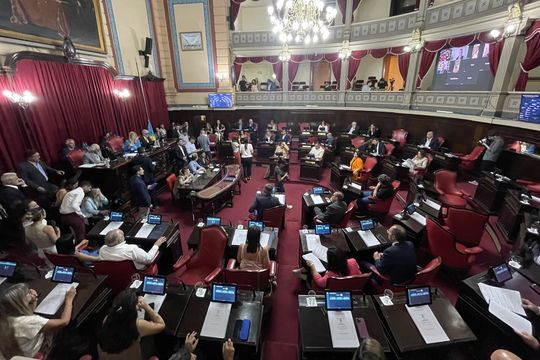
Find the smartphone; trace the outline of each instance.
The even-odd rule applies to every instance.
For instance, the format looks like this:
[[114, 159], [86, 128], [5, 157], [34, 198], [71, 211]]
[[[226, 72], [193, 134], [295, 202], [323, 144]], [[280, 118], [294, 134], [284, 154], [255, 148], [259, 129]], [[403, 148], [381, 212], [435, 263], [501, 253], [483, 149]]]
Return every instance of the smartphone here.
[[530, 285], [530, 288], [538, 294], [540, 295], [540, 286], [535, 283], [534, 283]]
[[364, 339], [369, 338], [369, 335], [366, 323], [364, 318], [360, 317], [356, 317], [358, 318], [355, 318], [356, 322], [356, 326], [358, 334], [361, 339]]

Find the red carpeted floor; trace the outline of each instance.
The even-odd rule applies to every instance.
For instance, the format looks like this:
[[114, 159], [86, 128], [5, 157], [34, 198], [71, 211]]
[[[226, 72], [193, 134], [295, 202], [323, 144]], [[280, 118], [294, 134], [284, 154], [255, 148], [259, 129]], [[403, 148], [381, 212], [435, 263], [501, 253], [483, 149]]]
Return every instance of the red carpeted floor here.
[[[298, 279], [294, 278], [291, 272], [299, 264], [299, 242], [298, 231], [301, 227], [301, 195], [313, 185], [299, 181], [299, 166], [293, 163], [290, 168], [291, 182], [285, 184], [287, 203], [294, 207], [286, 212], [286, 223], [284, 231], [280, 233], [278, 249], [278, 287], [274, 294], [272, 310], [264, 321], [263, 335], [262, 360], [287, 360], [297, 359], [298, 345], [298, 316], [297, 295], [306, 291]], [[266, 167], [254, 166], [252, 180], [246, 184], [242, 183], [242, 194], [234, 197], [234, 207], [223, 209], [218, 215], [226, 222], [230, 221], [234, 225], [247, 222], [248, 209], [254, 198], [257, 190], [262, 190], [267, 181], [263, 178], [266, 171]], [[160, 196], [162, 204], [158, 211], [166, 220], [171, 219], [179, 220], [183, 251], [187, 253], [187, 240], [194, 226], [191, 212], [187, 210], [182, 210], [171, 202], [169, 193], [165, 193]], [[500, 253], [508, 250], [503, 247], [499, 250], [496, 245], [497, 241], [486, 231], [480, 244], [486, 251], [478, 257], [478, 262], [471, 270], [471, 275], [484, 270], [489, 266], [500, 261]], [[455, 304], [459, 289], [458, 280], [440, 271], [436, 281], [432, 286], [439, 287]], [[403, 208], [403, 201], [406, 197], [406, 191], [400, 191], [393, 203], [390, 212], [385, 220], [385, 225], [390, 226], [392, 216]], [[325, 168], [320, 185], [329, 186], [330, 171]], [[469, 193], [474, 193], [475, 187], [467, 182], [458, 185]], [[492, 225], [494, 236], [497, 237], [497, 230]]]

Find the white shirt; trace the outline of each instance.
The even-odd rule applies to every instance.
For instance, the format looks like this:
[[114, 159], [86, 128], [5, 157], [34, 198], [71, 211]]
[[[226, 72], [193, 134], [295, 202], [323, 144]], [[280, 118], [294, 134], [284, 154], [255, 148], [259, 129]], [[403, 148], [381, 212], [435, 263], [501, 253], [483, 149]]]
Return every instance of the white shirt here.
[[426, 137], [426, 141], [424, 145], [425, 147], [429, 147], [430, 141], [431, 143], [432, 138], [429, 139], [427, 138]]
[[310, 151], [309, 154], [314, 156], [317, 159], [322, 159], [324, 155], [324, 151], [325, 151], [323, 147], [322, 146], [318, 149], [314, 146], [313, 146]]
[[[26, 316], [8, 317], [10, 324], [14, 331], [15, 338], [22, 352], [22, 356], [33, 358], [37, 352], [38, 353], [42, 346], [46, 336], [41, 331], [42, 329], [49, 320], [38, 315], [24, 315]], [[0, 353], [0, 359], [4, 358]]]
[[99, 251], [99, 259], [104, 260], [115, 261], [132, 260], [135, 266], [139, 270], [144, 270], [147, 265], [151, 264], [159, 250], [158, 246], [154, 246], [147, 252], [137, 246], [137, 245], [124, 242], [114, 246], [110, 247], [106, 245], [102, 246]]
[[60, 214], [66, 214], [75, 213], [81, 216], [84, 216], [81, 210], [81, 205], [85, 195], [84, 191], [81, 187], [77, 187], [77, 188], [73, 190], [68, 192], [64, 197], [61, 205], [59, 210]]
[[249, 158], [253, 156], [253, 148], [252, 144], [248, 144], [241, 144], [240, 147], [240, 153], [242, 158]]

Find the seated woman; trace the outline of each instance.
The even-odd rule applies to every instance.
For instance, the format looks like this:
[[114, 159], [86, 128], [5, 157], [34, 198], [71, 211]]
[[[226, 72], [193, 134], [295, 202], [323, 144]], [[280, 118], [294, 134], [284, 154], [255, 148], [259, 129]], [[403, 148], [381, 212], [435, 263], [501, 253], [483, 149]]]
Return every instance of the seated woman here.
[[360, 177], [359, 175], [363, 168], [364, 164], [362, 159], [359, 155], [359, 150], [355, 151], [353, 157], [350, 162], [350, 166], [351, 170], [353, 173], [351, 178], [354, 182], [355, 181]]
[[125, 140], [124, 145], [124, 152], [129, 153], [136, 153], [141, 146], [141, 143], [139, 138], [136, 132], [132, 131], [130, 133], [129, 131], [128, 139]]
[[38, 293], [33, 289], [28, 288], [27, 285], [21, 283], [13, 285], [2, 291], [0, 298], [0, 329], [0, 358], [5, 359], [10, 359], [15, 356], [22, 356], [30, 358], [34, 358], [38, 352], [46, 356], [50, 350], [53, 334], [58, 330], [68, 325], [71, 319], [73, 304], [73, 300], [76, 294], [76, 289], [72, 287], [65, 293], [63, 310], [59, 319], [48, 319], [38, 315], [34, 315], [38, 300]]
[[328, 132], [329, 130], [329, 125], [324, 121], [322, 121], [320, 125], [318, 127], [318, 131], [321, 132]]
[[81, 210], [86, 218], [97, 217], [102, 217], [109, 213], [105, 209], [109, 204], [109, 200], [102, 194], [99, 188], [93, 188], [86, 196], [83, 200]]
[[277, 131], [277, 124], [273, 121], [275, 120], [271, 119], [269, 124], [267, 126], [268, 131], [275, 132]]
[[409, 172], [412, 174], [416, 174], [418, 170], [424, 170], [427, 168], [428, 162], [428, 158], [427, 158], [425, 150], [421, 149], [420, 149], [415, 157], [411, 159], [406, 159], [408, 160], [404, 161], [402, 165], [409, 168]]
[[203, 167], [206, 169], [207, 168], [210, 166], [210, 163], [207, 156], [206, 152], [201, 152], [201, 153], [199, 157], [197, 162]]
[[274, 154], [276, 156], [281, 157], [285, 159], [288, 159], [289, 157], [289, 148], [287, 144], [283, 141], [281, 141], [276, 147]]
[[247, 243], [240, 245], [237, 253], [237, 259], [240, 269], [255, 270], [270, 269], [269, 251], [268, 247], [262, 247], [260, 243], [260, 238], [261, 232], [259, 228], [253, 226], [248, 229], [247, 236]]
[[47, 223], [45, 210], [39, 206], [31, 211], [32, 216], [31, 220], [32, 222], [29, 226], [25, 227], [25, 233], [26, 239], [37, 247], [39, 257], [46, 260], [45, 252], [55, 254], [57, 253], [56, 242], [60, 237], [60, 231], [58, 227], [49, 225]]
[[[105, 319], [98, 336], [98, 351], [99, 359], [105, 360], [110, 359], [142, 359], [140, 341], [142, 337], [155, 335], [161, 332], [165, 329], [165, 323], [161, 316], [144, 301], [142, 297], [137, 297], [136, 289], [127, 289], [118, 294], [114, 300], [113, 305], [109, 313]], [[144, 310], [148, 319], [150, 320], [138, 319], [137, 310]]]
[[310, 261], [306, 261], [307, 268], [309, 269], [301, 268], [293, 270], [293, 275], [306, 281], [308, 271], [311, 273], [312, 277], [311, 287], [317, 290], [322, 290], [326, 288], [328, 277], [341, 277], [362, 274], [359, 268], [358, 264], [354, 258], [347, 259], [347, 253], [337, 248], [329, 248], [327, 252], [327, 270], [324, 276], [321, 276], [317, 271], [314, 263]]
[[363, 191], [361, 197], [356, 200], [358, 211], [361, 213], [365, 211], [369, 203], [373, 203], [375, 199], [383, 200], [388, 198], [392, 196], [394, 191], [392, 184], [391, 178], [386, 174], [382, 174], [377, 177], [378, 182], [375, 187], [371, 186], [368, 188], [372, 191]]

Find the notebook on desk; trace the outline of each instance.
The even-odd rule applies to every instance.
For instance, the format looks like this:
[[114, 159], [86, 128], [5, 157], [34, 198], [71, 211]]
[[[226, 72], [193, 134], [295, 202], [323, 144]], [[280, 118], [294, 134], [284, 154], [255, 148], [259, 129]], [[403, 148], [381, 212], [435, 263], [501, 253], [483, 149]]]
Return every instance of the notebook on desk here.
[[325, 290], [325, 307], [328, 314], [328, 318], [333, 348], [356, 348], [359, 346], [359, 342], [352, 314], [353, 305], [352, 302], [352, 295], [350, 291], [333, 291]]
[[236, 286], [231, 284], [221, 284], [213, 283], [212, 288], [211, 299], [201, 331], [201, 336], [223, 339], [225, 337], [232, 306], [236, 301]]

